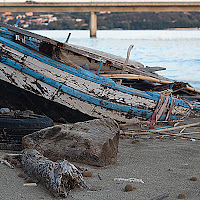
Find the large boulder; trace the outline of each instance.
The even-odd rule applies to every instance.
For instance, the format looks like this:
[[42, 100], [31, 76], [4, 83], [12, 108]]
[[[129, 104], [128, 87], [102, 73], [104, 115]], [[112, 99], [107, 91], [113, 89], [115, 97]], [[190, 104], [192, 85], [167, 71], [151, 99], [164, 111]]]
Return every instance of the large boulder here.
[[37, 150], [46, 157], [53, 161], [66, 159], [70, 161], [76, 161], [74, 162], [84, 163], [96, 166], [102, 166], [111, 165], [115, 164], [117, 160], [117, 156], [119, 137], [119, 127], [117, 123], [112, 119], [108, 118], [102, 119], [97, 119], [84, 122], [80, 122], [73, 124], [69, 124], [59, 125], [41, 130], [33, 133], [26, 136], [22, 138], [22, 144], [23, 148], [35, 149]]

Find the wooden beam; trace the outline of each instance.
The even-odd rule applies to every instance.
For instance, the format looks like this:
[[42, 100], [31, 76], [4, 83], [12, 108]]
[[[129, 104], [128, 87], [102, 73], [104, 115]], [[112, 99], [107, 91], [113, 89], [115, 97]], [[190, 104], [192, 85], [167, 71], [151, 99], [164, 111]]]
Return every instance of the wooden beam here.
[[129, 79], [142, 80], [146, 80], [158, 83], [165, 84], [171, 84], [172, 82], [173, 81], [161, 80], [154, 78], [146, 76], [135, 75], [131, 74], [102, 74], [100, 75], [104, 76], [108, 78], [117, 79]]
[[189, 127], [196, 126], [200, 125], [200, 122], [197, 123], [189, 124], [176, 127], [161, 129], [155, 130], [153, 129], [148, 131], [155, 132], [153, 133], [157, 132], [156, 133], [160, 132], [169, 131], [180, 129]]

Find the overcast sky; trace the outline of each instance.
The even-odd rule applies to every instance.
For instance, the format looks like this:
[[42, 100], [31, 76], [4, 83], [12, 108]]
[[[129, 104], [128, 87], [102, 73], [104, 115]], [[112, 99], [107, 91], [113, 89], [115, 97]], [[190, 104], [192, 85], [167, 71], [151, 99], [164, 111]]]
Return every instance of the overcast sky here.
[[[200, 2], [200, 0], [32, 0], [39, 3], [40, 2], [57, 2], [55, 3], [64, 2]], [[24, 2], [27, 0], [0, 0], [0, 2]]]

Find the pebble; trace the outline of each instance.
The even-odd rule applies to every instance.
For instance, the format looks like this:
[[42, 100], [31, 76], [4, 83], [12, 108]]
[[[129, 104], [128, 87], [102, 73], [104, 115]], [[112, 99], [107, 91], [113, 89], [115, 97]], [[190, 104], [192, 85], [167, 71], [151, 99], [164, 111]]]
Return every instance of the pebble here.
[[16, 165], [17, 168], [21, 168], [21, 166], [22, 168], [21, 163], [18, 162]]
[[28, 178], [24, 181], [27, 183], [38, 183], [38, 181], [34, 180], [33, 179], [29, 177], [30, 178]]
[[128, 192], [129, 191], [133, 191], [133, 189], [134, 189], [132, 185], [128, 184], [125, 186], [125, 191]]
[[189, 179], [192, 181], [197, 181], [197, 177], [193, 177]]
[[178, 199], [185, 199], [186, 197], [186, 195], [182, 193], [178, 195]]
[[141, 141], [137, 140], [133, 140], [132, 143], [133, 144], [139, 143]]
[[83, 174], [84, 177], [92, 177], [92, 175], [93, 175], [91, 171], [84, 171]]
[[24, 179], [28, 177], [23, 173], [19, 173], [18, 176], [18, 177], [23, 178], [24, 178]]

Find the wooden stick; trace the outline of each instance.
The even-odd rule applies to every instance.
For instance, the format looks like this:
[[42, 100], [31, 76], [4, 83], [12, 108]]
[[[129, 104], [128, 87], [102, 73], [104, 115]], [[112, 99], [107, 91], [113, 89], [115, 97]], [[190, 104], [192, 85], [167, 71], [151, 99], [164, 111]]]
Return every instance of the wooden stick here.
[[196, 134], [200, 134], [200, 132], [190, 132], [188, 133], [180, 133], [177, 135], [185, 135]]
[[37, 183], [24, 183], [23, 186], [37, 186]]
[[[120, 73], [121, 74], [123, 74], [125, 72], [128, 62], [130, 55], [130, 53], [132, 49], [134, 46], [135, 45], [130, 45], [127, 52], [127, 57], [124, 64], [122, 69]], [[119, 83], [121, 86], [122, 80], [122, 79], [120, 79]]]
[[6, 154], [5, 156], [9, 156], [11, 158], [17, 158], [23, 155], [21, 154], [8, 154], [10, 153]]
[[190, 139], [200, 140], [200, 138], [196, 137], [184, 136], [186, 135], [179, 134], [175, 134], [163, 132], [152, 132], [155, 134], [165, 135], [172, 136], [181, 137], [185, 138]]
[[169, 197], [169, 192], [166, 192], [159, 194], [147, 200], [159, 200], [163, 199], [167, 197]]
[[12, 169], [14, 169], [14, 168], [8, 161], [4, 160], [1, 161], [1, 162]]
[[200, 90], [196, 89], [192, 87], [186, 86], [186, 89], [197, 93], [200, 93]]
[[101, 74], [101, 75], [106, 77], [109, 78], [118, 79], [118, 78], [120, 79], [124, 78], [129, 79], [142, 80], [146, 80], [158, 83], [166, 84], [170, 84], [172, 83], [171, 81], [163, 80], [158, 79], [146, 76], [137, 75], [131, 74]]
[[146, 135], [154, 133], [152, 132], [125, 132], [121, 133], [121, 135]]
[[196, 126], [200, 125], [200, 122], [197, 123], [189, 124], [175, 127], [163, 129], [155, 130], [153, 129], [148, 131], [157, 132], [161, 132], [175, 130], [179, 129], [184, 128], [195, 126]]

